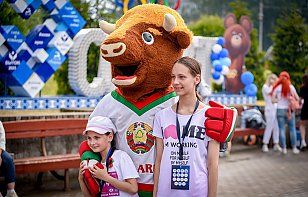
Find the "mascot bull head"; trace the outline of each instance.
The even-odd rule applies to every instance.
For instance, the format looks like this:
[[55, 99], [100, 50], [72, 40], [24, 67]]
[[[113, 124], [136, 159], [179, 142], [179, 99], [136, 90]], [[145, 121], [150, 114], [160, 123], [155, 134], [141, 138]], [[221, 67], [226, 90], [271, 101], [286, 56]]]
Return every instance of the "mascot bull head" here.
[[171, 70], [175, 61], [182, 56], [183, 50], [189, 46], [192, 40], [192, 34], [185, 24], [184, 21], [176, 11], [166, 6], [154, 4], [147, 4], [134, 7], [123, 15], [115, 24], [111, 24], [104, 21], [100, 21], [100, 28], [109, 35], [103, 42], [100, 49], [103, 58], [107, 61], [111, 63], [112, 69], [112, 81], [119, 89], [123, 96], [136, 101], [139, 100], [158, 91], [165, 91], [171, 85]]

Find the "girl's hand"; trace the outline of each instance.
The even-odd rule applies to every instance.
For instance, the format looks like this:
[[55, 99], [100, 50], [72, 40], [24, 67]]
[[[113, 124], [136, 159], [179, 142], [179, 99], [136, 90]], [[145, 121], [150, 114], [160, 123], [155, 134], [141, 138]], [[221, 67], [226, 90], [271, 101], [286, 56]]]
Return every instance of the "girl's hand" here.
[[82, 180], [83, 182], [83, 176], [85, 172], [86, 167], [87, 168], [86, 164], [87, 166], [86, 161], [82, 161], [80, 164], [79, 177], [78, 176], [79, 180]]
[[95, 165], [94, 166], [89, 168], [89, 169], [91, 173], [94, 177], [104, 181], [109, 182], [107, 181], [110, 176], [107, 171], [107, 169], [106, 165], [102, 165], [105, 167], [102, 169], [101, 169]]

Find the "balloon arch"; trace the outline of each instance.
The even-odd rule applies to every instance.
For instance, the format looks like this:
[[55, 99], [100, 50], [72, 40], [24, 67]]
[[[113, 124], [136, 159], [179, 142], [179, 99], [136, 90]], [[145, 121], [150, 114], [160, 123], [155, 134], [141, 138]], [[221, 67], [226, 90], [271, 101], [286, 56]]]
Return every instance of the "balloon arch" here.
[[[216, 42], [212, 47], [212, 52], [210, 56], [211, 61], [213, 69], [212, 70], [212, 78], [214, 82], [215, 83], [219, 85], [223, 84], [225, 80], [225, 76], [229, 74], [229, 66], [231, 65], [231, 61], [229, 57], [228, 58], [229, 53], [227, 49], [223, 48], [224, 44], [224, 38], [222, 37], [218, 37]], [[257, 86], [253, 83], [254, 81], [254, 77], [252, 73], [248, 71], [246, 71], [241, 74], [241, 82], [245, 85], [244, 90], [245, 94], [248, 96], [256, 96], [258, 90]]]

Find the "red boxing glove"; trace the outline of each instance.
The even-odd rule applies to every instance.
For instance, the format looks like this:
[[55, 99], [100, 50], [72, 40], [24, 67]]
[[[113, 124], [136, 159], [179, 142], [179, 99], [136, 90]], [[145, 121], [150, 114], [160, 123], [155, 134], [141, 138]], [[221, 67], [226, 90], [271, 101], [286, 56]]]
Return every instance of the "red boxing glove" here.
[[[96, 197], [100, 192], [100, 185], [97, 179], [93, 177], [89, 170], [90, 169], [85, 169], [84, 178], [85, 184], [86, 184], [88, 189], [91, 194], [91, 196]], [[103, 169], [104, 168], [102, 164], [99, 162], [95, 164], [95, 165], [101, 169]], [[87, 162], [88, 164], [88, 161]]]
[[92, 151], [87, 142], [87, 140], [84, 140], [84, 141], [80, 143], [79, 150], [80, 158], [84, 152], [88, 151]]
[[[90, 160], [94, 160], [98, 162], [95, 165], [102, 169], [104, 168], [102, 164], [100, 163], [101, 159], [99, 155], [93, 152], [89, 146], [88, 145], [87, 141], [86, 140], [80, 143], [79, 152], [81, 159], [81, 161], [85, 161], [87, 163], [87, 167], [88, 165]], [[100, 189], [100, 185], [97, 179], [93, 177], [89, 170], [90, 169], [85, 169], [84, 178], [85, 184], [86, 184], [88, 189], [91, 194], [91, 196], [96, 197], [98, 193], [99, 195]]]
[[210, 137], [219, 142], [226, 142], [231, 141], [234, 131], [236, 125], [237, 111], [237, 110], [233, 108], [229, 108], [218, 103], [214, 101], [209, 101], [210, 108], [207, 109], [205, 113], [205, 117], [207, 117], [204, 123], [204, 125], [206, 129], [206, 134]]

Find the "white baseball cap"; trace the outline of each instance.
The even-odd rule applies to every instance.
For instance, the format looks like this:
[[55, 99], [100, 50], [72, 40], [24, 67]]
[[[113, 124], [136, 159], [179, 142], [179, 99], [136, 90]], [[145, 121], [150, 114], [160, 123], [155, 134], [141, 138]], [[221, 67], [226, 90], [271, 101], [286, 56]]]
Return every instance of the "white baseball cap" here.
[[109, 132], [111, 132], [115, 133], [116, 131], [116, 129], [114, 125], [111, 120], [107, 117], [100, 116], [96, 116], [87, 121], [88, 122], [85, 131], [84, 130], [83, 135], [86, 135], [87, 131], [91, 130], [99, 134], [105, 134]]

